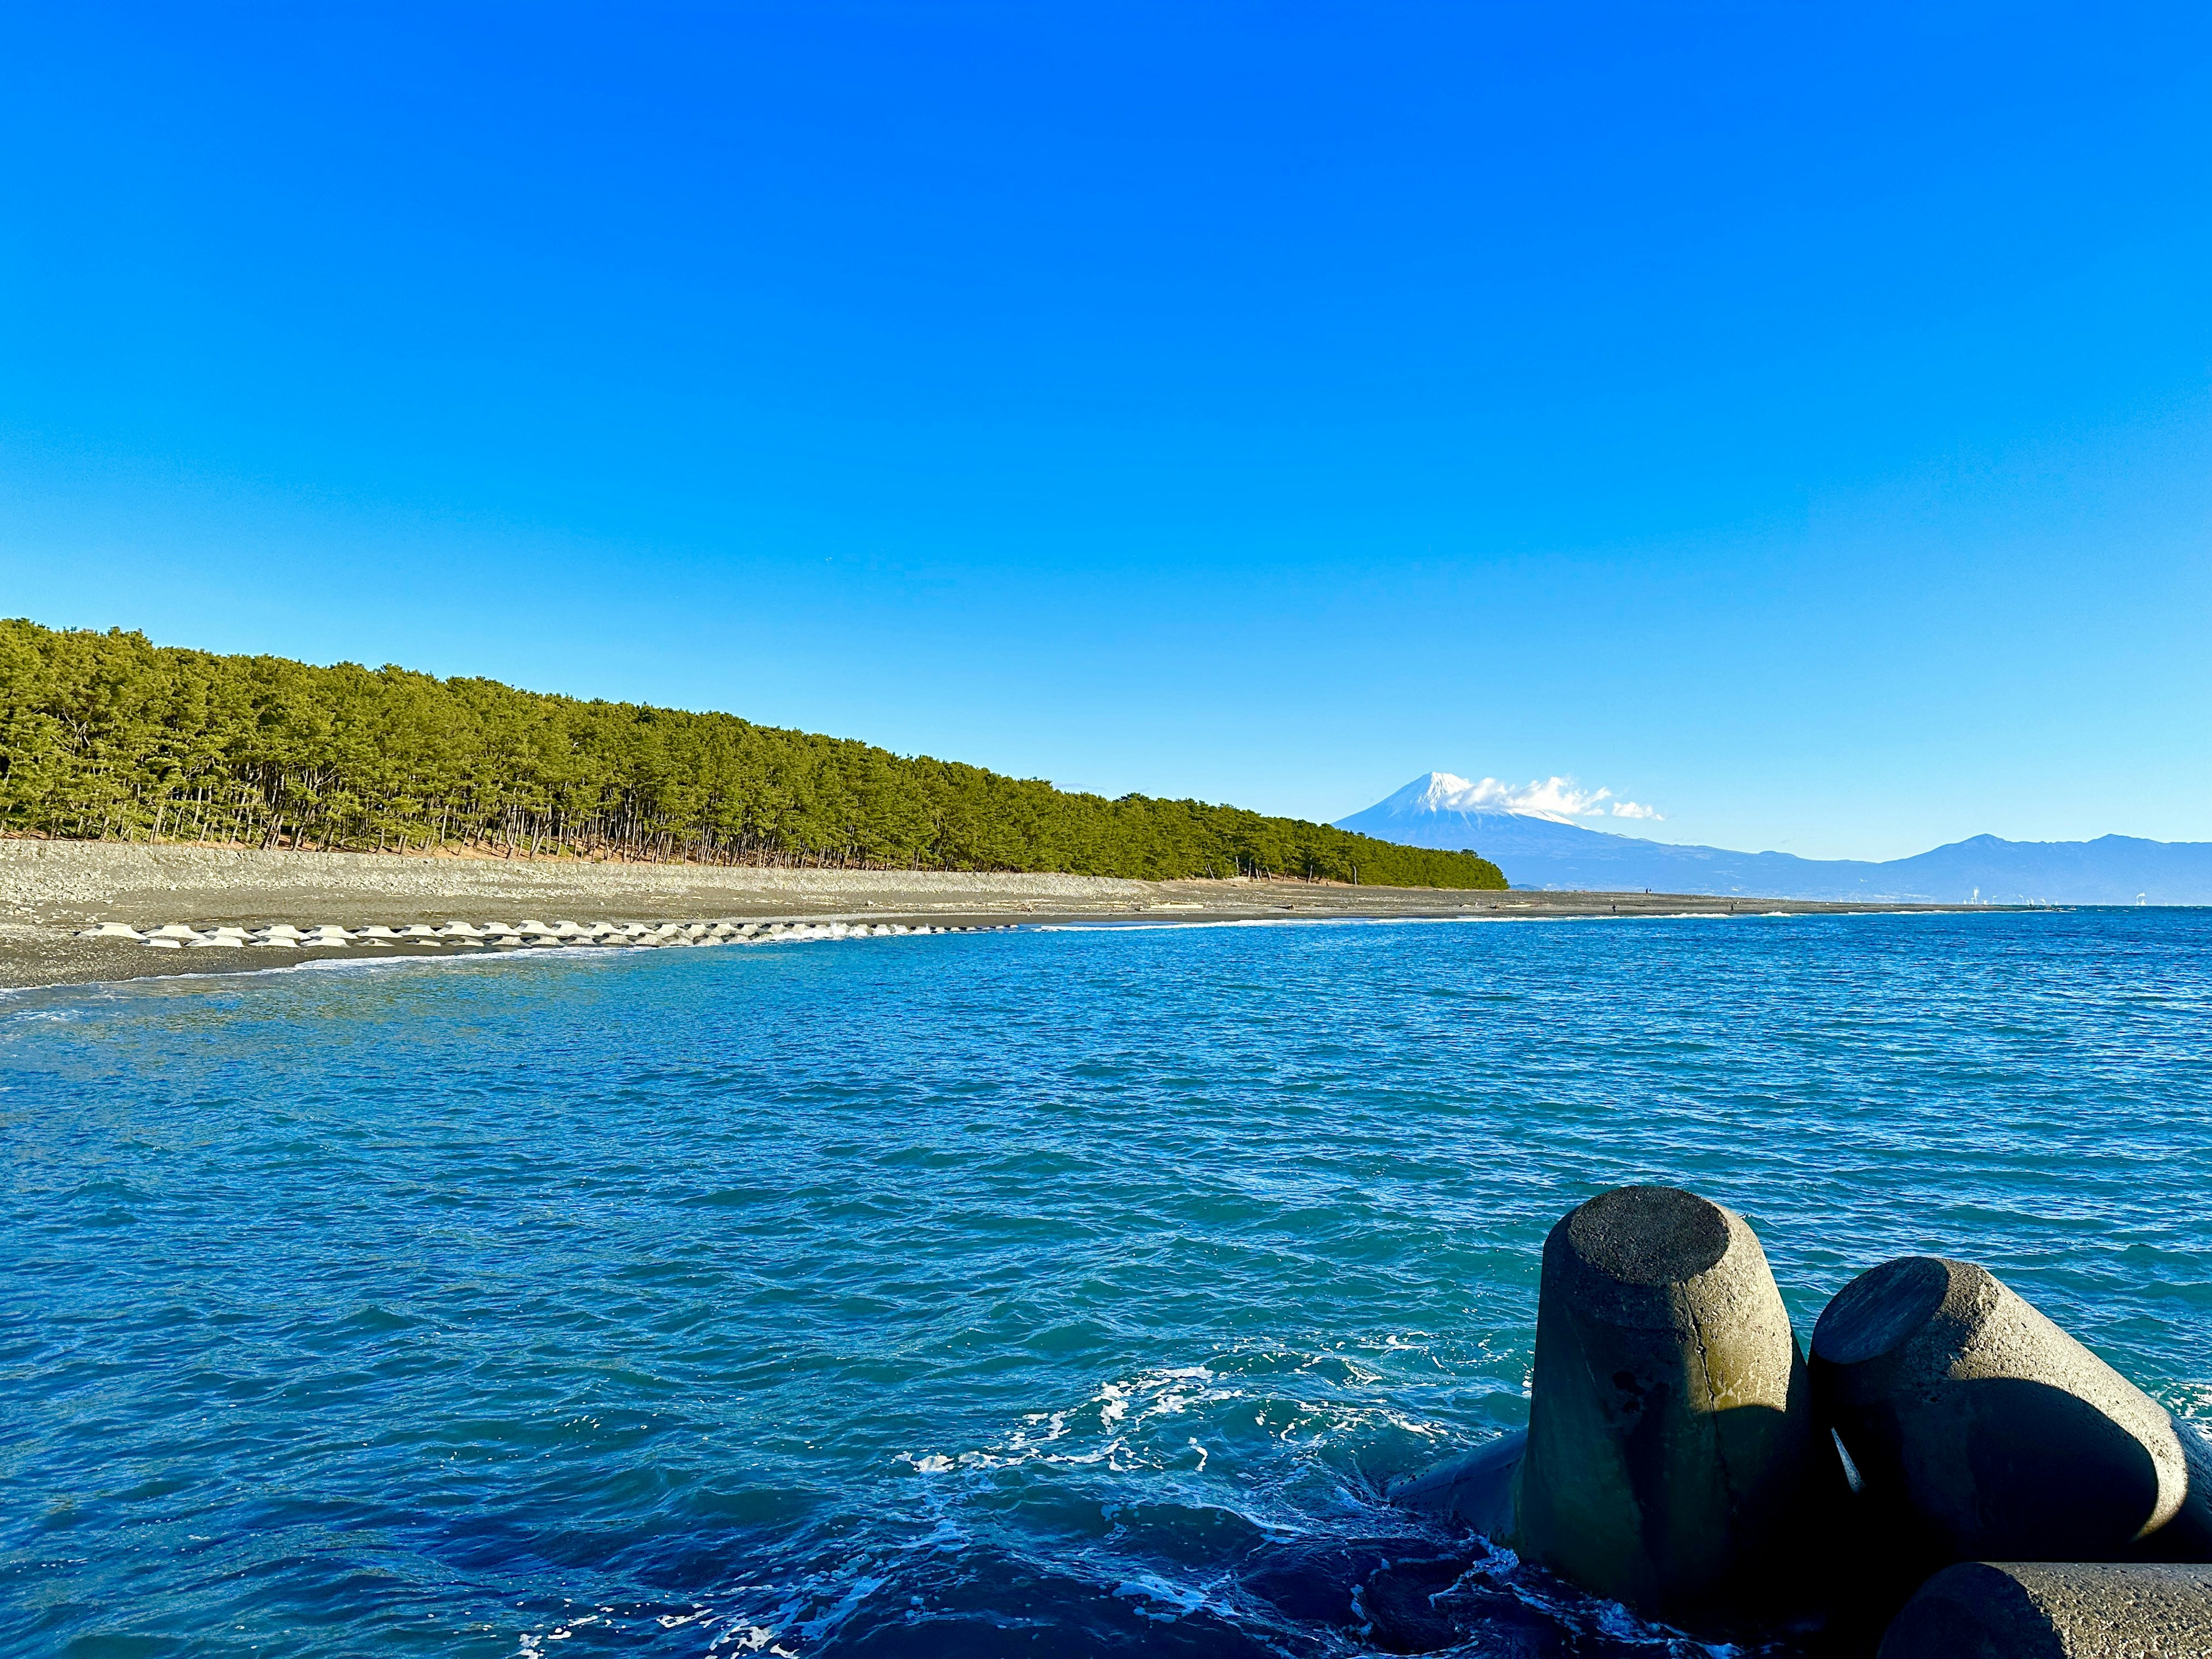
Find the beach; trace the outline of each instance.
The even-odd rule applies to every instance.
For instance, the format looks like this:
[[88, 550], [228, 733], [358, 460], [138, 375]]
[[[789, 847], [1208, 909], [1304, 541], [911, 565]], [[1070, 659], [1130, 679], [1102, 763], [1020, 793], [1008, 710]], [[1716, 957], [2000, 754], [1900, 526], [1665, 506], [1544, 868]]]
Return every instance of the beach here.
[[[1152, 882], [1060, 874], [784, 868], [585, 861], [568, 858], [457, 859], [366, 854], [259, 851], [21, 839], [0, 841], [0, 989], [168, 975], [265, 969], [273, 964], [264, 953], [153, 951], [130, 939], [79, 939], [81, 931], [105, 921], [131, 926], [400, 927], [416, 924], [707, 921], [840, 922], [957, 927], [1082, 923], [1115, 925], [1364, 918], [1493, 919], [1740, 914], [1815, 914], [1952, 908], [1656, 894], [1389, 888], [1260, 878]], [[440, 949], [403, 943], [384, 947], [402, 951]]]

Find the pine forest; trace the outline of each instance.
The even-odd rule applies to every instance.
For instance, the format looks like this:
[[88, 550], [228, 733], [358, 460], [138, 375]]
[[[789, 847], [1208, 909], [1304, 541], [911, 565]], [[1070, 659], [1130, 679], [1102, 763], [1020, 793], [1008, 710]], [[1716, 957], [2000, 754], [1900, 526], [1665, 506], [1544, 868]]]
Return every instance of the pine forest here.
[[155, 647], [141, 633], [54, 630], [21, 620], [0, 622], [0, 828], [11, 836], [236, 847], [939, 870], [1048, 872], [1152, 878], [1267, 875], [1387, 885], [1503, 889], [1498, 867], [1474, 854], [1401, 847], [1320, 824], [1187, 800], [1091, 796], [931, 757], [906, 758], [863, 743], [758, 726], [737, 717], [529, 693], [493, 681]]

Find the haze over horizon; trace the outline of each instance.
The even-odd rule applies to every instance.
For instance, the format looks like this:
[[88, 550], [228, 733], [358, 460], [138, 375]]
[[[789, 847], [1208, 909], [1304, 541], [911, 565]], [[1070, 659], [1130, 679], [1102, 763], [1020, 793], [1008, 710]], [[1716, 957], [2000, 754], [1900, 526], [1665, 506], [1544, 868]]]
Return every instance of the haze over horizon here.
[[2212, 16], [2183, 6], [1488, 10], [881, 9], [199, 12], [100, 3], [0, 19], [0, 129], [19, 161], [0, 180], [0, 611], [58, 626], [141, 628], [158, 642], [494, 677], [526, 688], [732, 712], [1115, 795], [1194, 796], [1334, 822], [1433, 769], [1605, 797], [1586, 825], [1658, 840], [1826, 858], [1892, 859], [1966, 838], [2210, 840], [2212, 528]]

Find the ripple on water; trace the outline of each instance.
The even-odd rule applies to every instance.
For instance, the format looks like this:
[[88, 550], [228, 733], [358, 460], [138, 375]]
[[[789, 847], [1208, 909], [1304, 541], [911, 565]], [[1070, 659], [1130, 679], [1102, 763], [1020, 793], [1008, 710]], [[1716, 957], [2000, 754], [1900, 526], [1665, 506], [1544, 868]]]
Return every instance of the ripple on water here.
[[1387, 1480], [1523, 1420], [1540, 1242], [1558, 1214], [1609, 1184], [1674, 1180], [1744, 1211], [1759, 1229], [1801, 1330], [1852, 1273], [1892, 1255], [1932, 1250], [1982, 1260], [2179, 1411], [2212, 1416], [2212, 1235], [2206, 1189], [2212, 918], [2132, 913], [1534, 925], [1227, 927], [950, 936], [853, 951], [580, 953], [405, 972], [293, 972], [28, 994], [0, 1005], [0, 1115], [10, 1146], [0, 1351], [11, 1407], [0, 1562], [33, 1647], [335, 1654], [400, 1642], [448, 1652], [1355, 1654], [1377, 1620], [1397, 1646], [1653, 1656], [1690, 1647], [1379, 1500]]

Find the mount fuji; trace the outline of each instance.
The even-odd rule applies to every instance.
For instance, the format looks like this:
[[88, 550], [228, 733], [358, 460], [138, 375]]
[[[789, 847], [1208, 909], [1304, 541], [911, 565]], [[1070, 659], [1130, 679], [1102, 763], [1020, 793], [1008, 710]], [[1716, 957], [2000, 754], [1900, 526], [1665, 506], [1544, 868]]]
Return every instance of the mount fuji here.
[[2075, 842], [2014, 842], [1984, 835], [1910, 857], [1882, 862], [1810, 860], [1780, 853], [1744, 853], [1700, 846], [1665, 843], [1590, 830], [1541, 806], [1499, 803], [1508, 792], [1437, 771], [1415, 780], [1369, 809], [1336, 821], [1338, 828], [1406, 845], [1475, 851], [1498, 863], [1513, 886], [1559, 890], [1638, 891], [1786, 898], [1938, 902], [2212, 905], [2212, 843], [2168, 843], [2116, 836]]

